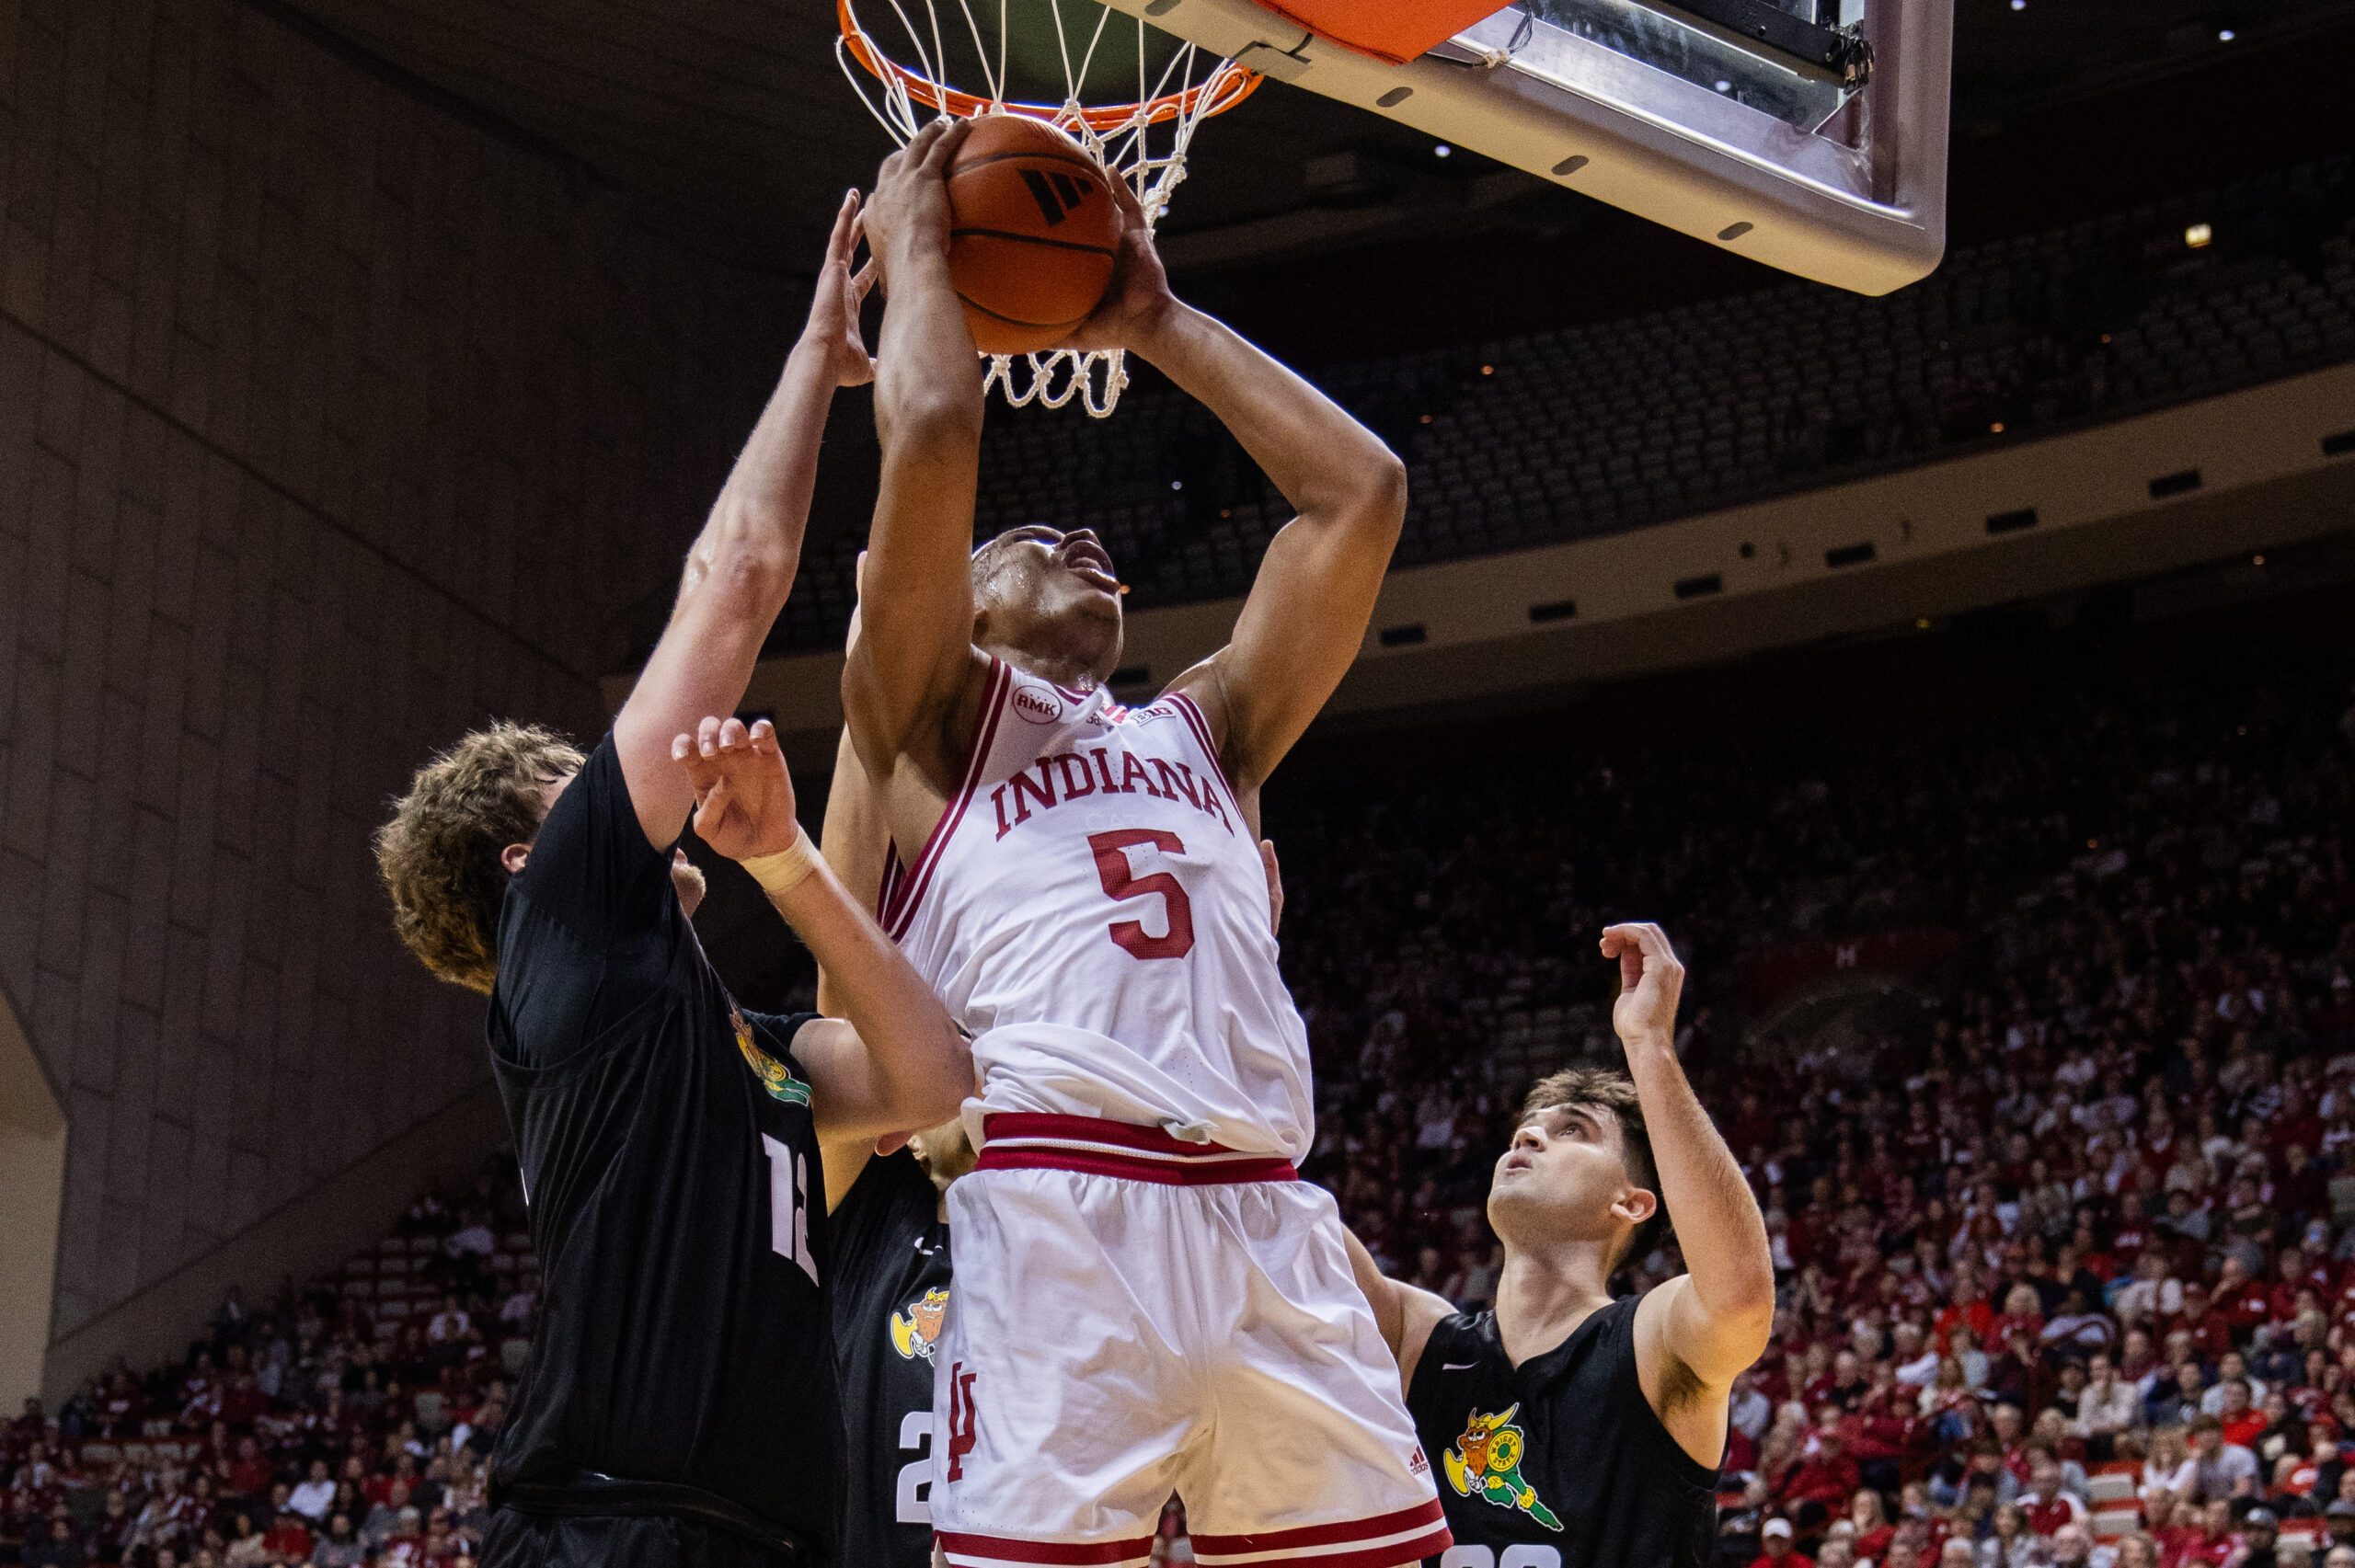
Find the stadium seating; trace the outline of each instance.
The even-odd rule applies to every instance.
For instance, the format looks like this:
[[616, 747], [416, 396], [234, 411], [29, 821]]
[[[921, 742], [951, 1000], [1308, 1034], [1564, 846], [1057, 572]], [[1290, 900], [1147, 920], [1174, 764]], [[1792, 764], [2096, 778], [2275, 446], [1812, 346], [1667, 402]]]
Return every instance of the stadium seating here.
[[[1611, 532], [1940, 456], [1982, 443], [2098, 422], [2355, 356], [2355, 187], [2345, 156], [2002, 243], [1957, 249], [1930, 279], [1877, 300], [1797, 281], [1740, 298], [1321, 372], [1322, 385], [1394, 445], [1410, 467], [1409, 515], [1396, 561], [1416, 566]], [[1179, 393], [1139, 386], [1109, 420], [1063, 411], [994, 409], [983, 452], [977, 538], [1030, 521], [1097, 531], [1131, 582], [1132, 609], [1241, 594], [1287, 509], [1212, 418]], [[811, 545], [772, 648], [838, 647], [851, 611], [856, 537]]]

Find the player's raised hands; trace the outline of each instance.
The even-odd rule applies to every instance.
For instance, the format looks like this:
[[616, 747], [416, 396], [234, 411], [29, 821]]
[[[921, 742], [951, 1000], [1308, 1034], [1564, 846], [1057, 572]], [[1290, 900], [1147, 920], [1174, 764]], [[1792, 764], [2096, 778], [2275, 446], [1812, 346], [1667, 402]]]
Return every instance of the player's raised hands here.
[[1614, 1009], [1614, 1029], [1626, 1046], [1672, 1044], [1683, 971], [1663, 931], [1655, 923], [1614, 924], [1603, 933], [1600, 944], [1603, 956], [1619, 961], [1622, 989]]
[[865, 345], [859, 321], [861, 303], [879, 273], [874, 259], [854, 273], [852, 263], [865, 230], [859, 192], [847, 191], [833, 225], [824, 262], [816, 280], [810, 315], [801, 340], [801, 349], [823, 355], [830, 377], [839, 387], [864, 384], [874, 379], [875, 364]]
[[1163, 319], [1178, 307], [1142, 204], [1126, 178], [1116, 171], [1106, 171], [1105, 180], [1120, 221], [1119, 245], [1113, 275], [1097, 309], [1061, 347], [1080, 349], [1142, 348]]
[[970, 122], [936, 120], [924, 127], [908, 144], [883, 160], [865, 212], [865, 234], [876, 258], [887, 272], [895, 256], [928, 252], [946, 258], [950, 224], [950, 212], [945, 177], [957, 150], [970, 132]]
[[762, 718], [748, 728], [740, 719], [706, 716], [695, 735], [676, 735], [672, 745], [672, 760], [686, 770], [695, 792], [695, 826], [699, 836], [717, 853], [738, 861], [780, 853], [793, 846], [798, 830], [793, 785], [771, 723]]

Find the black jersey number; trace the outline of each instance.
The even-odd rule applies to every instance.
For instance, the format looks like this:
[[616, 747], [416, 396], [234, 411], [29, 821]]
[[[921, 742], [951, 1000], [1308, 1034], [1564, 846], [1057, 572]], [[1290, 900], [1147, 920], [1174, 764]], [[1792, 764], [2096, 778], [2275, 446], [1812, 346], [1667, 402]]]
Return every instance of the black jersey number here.
[[1194, 934], [1190, 900], [1178, 878], [1169, 872], [1158, 872], [1137, 877], [1125, 852], [1132, 846], [1149, 845], [1172, 854], [1182, 854], [1186, 848], [1178, 835], [1164, 830], [1133, 829], [1095, 833], [1087, 838], [1105, 893], [1116, 902], [1156, 892], [1165, 901], [1166, 933], [1157, 936], [1149, 934], [1141, 921], [1112, 922], [1108, 929], [1111, 941], [1138, 960], [1183, 957], [1192, 949]]
[[895, 1518], [898, 1523], [927, 1525], [932, 1521], [928, 1494], [933, 1471], [928, 1448], [933, 1428], [933, 1413], [928, 1410], [906, 1412], [900, 1427], [900, 1449], [916, 1452], [922, 1457], [902, 1467], [897, 1475], [895, 1489]]
[[1561, 1568], [1562, 1558], [1555, 1547], [1538, 1544], [1516, 1544], [1505, 1548], [1500, 1556], [1484, 1545], [1460, 1545], [1452, 1547], [1440, 1558], [1441, 1568]]
[[819, 1282], [816, 1264], [809, 1244], [808, 1174], [807, 1159], [767, 1133], [761, 1139], [769, 1162], [769, 1182], [772, 1202], [772, 1250], [798, 1265], [815, 1286]]

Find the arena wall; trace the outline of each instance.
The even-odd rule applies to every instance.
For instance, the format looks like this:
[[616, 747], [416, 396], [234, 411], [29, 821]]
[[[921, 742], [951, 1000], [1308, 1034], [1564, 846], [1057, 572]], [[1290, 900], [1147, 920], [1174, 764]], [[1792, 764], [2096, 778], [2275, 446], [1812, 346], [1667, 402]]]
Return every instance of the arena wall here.
[[[626, 662], [630, 624], [663, 601], [678, 559], [775, 372], [795, 291], [697, 256], [691, 225], [485, 124], [236, 0], [8, 0], [0, 6], [0, 978], [69, 1128], [50, 1341], [63, 1342], [238, 1238], [247, 1288], [269, 1288], [295, 1255], [335, 1244], [309, 1227], [292, 1252], [250, 1233], [334, 1174], [360, 1168], [406, 1192], [451, 1150], [420, 1147], [396, 1170], [368, 1158], [482, 1088], [479, 1001], [429, 980], [395, 944], [367, 844], [386, 801], [430, 750], [491, 715], [539, 717], [592, 736], [602, 720], [595, 676]], [[351, 1242], [368, 1240], [382, 1217], [354, 1207]]]

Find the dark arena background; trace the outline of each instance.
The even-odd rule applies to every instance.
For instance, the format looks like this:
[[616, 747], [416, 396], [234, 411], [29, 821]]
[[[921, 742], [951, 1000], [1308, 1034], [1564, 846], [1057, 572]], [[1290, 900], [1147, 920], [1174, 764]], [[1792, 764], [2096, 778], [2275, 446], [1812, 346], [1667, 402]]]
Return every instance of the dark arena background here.
[[[1658, 919], [1689, 966], [1681, 1054], [1766, 1210], [1779, 1281], [1774, 1346], [1736, 1388], [1718, 1561], [1742, 1568], [1786, 1539], [1822, 1562], [2042, 1564], [2073, 1520], [2108, 1554], [2147, 1533], [2172, 1563], [2247, 1562], [2257, 1505], [2317, 1564], [2355, 1526], [2355, 11], [2345, 0], [1958, 0], [1946, 258], [1928, 278], [1874, 298], [1808, 281], [1280, 81], [1203, 128], [1160, 235], [1176, 289], [1304, 371], [1407, 461], [1409, 516], [1364, 652], [1265, 799], [1287, 878], [1282, 961], [1315, 1053], [1319, 1180], [1385, 1269], [1466, 1306], [1489, 1300], [1499, 1264], [1481, 1199], [1530, 1081], [1617, 1051], [1594, 933], [1614, 919]], [[475, 996], [431, 981], [397, 945], [368, 839], [420, 761], [494, 715], [599, 735], [666, 621], [682, 558], [798, 329], [833, 206], [891, 148], [837, 70], [833, 6], [814, 0], [0, 0], [0, 1562], [329, 1562], [281, 1511], [317, 1460], [353, 1485], [368, 1563], [467, 1562], [484, 1520], [482, 1463], [530, 1345], [539, 1282]], [[1284, 503], [1219, 425], [1142, 367], [1112, 417], [991, 405], [978, 532], [1034, 521], [1100, 532], [1130, 585], [1120, 695], [1147, 695], [1223, 638]], [[814, 831], [839, 731], [841, 649], [879, 463], [869, 392], [838, 400], [799, 574], [746, 704], [781, 732]], [[815, 972], [746, 876], [691, 845], [714, 884], [696, 927], [747, 1006], [807, 1006]], [[2220, 1516], [2142, 1494], [2203, 1410], [2260, 1469]], [[1633, 1265], [1637, 1285], [1679, 1271], [1672, 1244]], [[2105, 1357], [2133, 1398], [2084, 1396]], [[1191, 1556], [1174, 1509], [1159, 1554]]]

